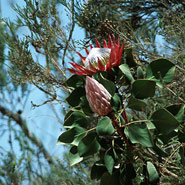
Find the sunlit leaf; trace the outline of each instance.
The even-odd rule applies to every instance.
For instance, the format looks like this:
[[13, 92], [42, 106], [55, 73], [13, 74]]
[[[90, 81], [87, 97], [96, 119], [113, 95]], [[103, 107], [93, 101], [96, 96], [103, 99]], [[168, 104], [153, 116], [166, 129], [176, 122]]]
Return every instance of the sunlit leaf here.
[[105, 117], [101, 119], [100, 119], [97, 126], [96, 127], [96, 131], [98, 135], [112, 135], [114, 132], [114, 128], [112, 124], [112, 121], [109, 119], [111, 118]]
[[139, 66], [137, 69], [137, 79], [143, 79], [144, 78], [144, 74], [142, 68]]
[[77, 146], [80, 141], [86, 134], [86, 130], [84, 128], [80, 127], [74, 127], [70, 129], [69, 129], [63, 133], [59, 136], [57, 144], [70, 144], [75, 145]]
[[66, 118], [64, 122], [64, 127], [67, 128], [71, 128], [77, 126], [82, 127], [86, 127], [88, 124], [88, 120], [87, 120], [85, 115], [81, 112], [79, 111], [74, 111], [76, 112], [71, 112], [69, 116], [68, 114], [67, 120]]
[[123, 64], [119, 66], [119, 67], [122, 72], [131, 83], [132, 81], [133, 83], [134, 79], [127, 64]]
[[112, 174], [113, 169], [114, 165], [114, 159], [112, 155], [114, 154], [109, 151], [105, 154], [104, 159], [105, 165], [109, 173]]
[[70, 150], [68, 156], [69, 161], [70, 165], [71, 166], [72, 166], [82, 161], [83, 159], [83, 157], [80, 157], [78, 153], [77, 147], [75, 146], [73, 146]]
[[152, 147], [153, 145], [152, 139], [149, 131], [145, 123], [140, 124], [138, 123], [136, 124], [132, 124], [127, 127], [126, 126], [125, 133], [128, 137], [132, 143], [138, 143], [143, 145], [147, 147]]
[[149, 178], [149, 182], [155, 182], [159, 180], [159, 175], [155, 167], [152, 163], [148, 161], [147, 164], [147, 170]]

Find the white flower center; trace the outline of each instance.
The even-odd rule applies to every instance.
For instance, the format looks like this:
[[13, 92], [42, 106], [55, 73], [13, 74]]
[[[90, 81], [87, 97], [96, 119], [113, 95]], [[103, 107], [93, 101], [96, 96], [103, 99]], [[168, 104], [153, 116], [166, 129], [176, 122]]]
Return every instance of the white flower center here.
[[85, 61], [85, 67], [89, 68], [87, 67], [89, 67], [89, 63], [90, 63], [95, 67], [97, 67], [98, 63], [98, 58], [102, 63], [102, 64], [106, 65], [110, 57], [111, 49], [107, 48], [92, 48], [92, 49], [87, 57]]

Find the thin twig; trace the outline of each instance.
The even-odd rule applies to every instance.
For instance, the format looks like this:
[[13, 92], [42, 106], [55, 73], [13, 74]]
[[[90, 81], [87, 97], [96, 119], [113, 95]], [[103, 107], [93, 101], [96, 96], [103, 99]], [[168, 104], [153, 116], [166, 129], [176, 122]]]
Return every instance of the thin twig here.
[[133, 149], [133, 148], [129, 142], [123, 131], [123, 129], [119, 126], [117, 122], [114, 118], [112, 114], [110, 115], [109, 116], [112, 121], [112, 123], [114, 127], [117, 131], [120, 136], [122, 137], [126, 144], [128, 148], [128, 149], [132, 151]]
[[172, 90], [168, 87], [166, 87], [168, 91], [169, 91], [181, 101], [185, 104], [185, 102], [181, 97], [177, 96], [177, 94]]
[[65, 57], [69, 43], [72, 37], [73, 31], [74, 31], [75, 23], [74, 17], [75, 15], [74, 4], [74, 0], [72, 0], [71, 5], [72, 3], [71, 11], [72, 9], [72, 27], [70, 31], [69, 36], [64, 49], [63, 57], [62, 61], [63, 67], [65, 62], [65, 60], [64, 62], [65, 58]]
[[49, 164], [55, 164], [52, 158], [45, 148], [41, 141], [34, 135], [35, 134], [31, 132], [27, 126], [26, 121], [21, 118], [20, 114], [16, 113], [15, 113], [0, 105], [0, 112], [5, 116], [7, 116], [13, 120], [19, 125], [26, 136], [26, 137], [30, 139], [30, 141], [36, 145], [40, 150], [43, 154], [45, 158]]

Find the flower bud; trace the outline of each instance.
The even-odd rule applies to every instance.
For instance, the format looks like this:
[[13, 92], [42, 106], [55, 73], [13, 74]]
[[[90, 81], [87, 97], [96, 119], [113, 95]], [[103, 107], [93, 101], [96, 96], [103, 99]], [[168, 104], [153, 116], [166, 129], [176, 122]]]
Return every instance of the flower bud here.
[[111, 97], [110, 93], [106, 90], [104, 86], [94, 79], [88, 76], [86, 78], [85, 91], [86, 89], [86, 96], [90, 106], [93, 112], [97, 113], [99, 115], [104, 116], [109, 114], [112, 110], [110, 103]]

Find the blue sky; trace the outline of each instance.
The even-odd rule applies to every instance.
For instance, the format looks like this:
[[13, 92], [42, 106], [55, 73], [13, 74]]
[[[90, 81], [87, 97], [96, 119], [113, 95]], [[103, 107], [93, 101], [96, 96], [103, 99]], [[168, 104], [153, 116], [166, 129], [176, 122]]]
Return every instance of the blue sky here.
[[[44, 102], [46, 98], [42, 92], [36, 88], [37, 87], [32, 86], [32, 91], [27, 102], [24, 112], [22, 115], [25, 120], [26, 118], [28, 126], [33, 133], [39, 138], [42, 140], [46, 148], [50, 153], [51, 155], [55, 155], [58, 157], [62, 156], [63, 149], [62, 146], [56, 146], [57, 139], [60, 134], [61, 134], [61, 130], [62, 126], [61, 125], [57, 120], [54, 114], [50, 109], [49, 105], [44, 105], [40, 107], [33, 109], [31, 103], [32, 100], [35, 104], [40, 104]], [[25, 5], [24, 0], [19, 0], [13, 1], [7, 0], [3, 0], [0, 2], [1, 4], [1, 12], [2, 18], [8, 18], [11, 20], [16, 20], [16, 14], [12, 9], [10, 5], [11, 2], [14, 2], [15, 5], [16, 1], [20, 7]], [[75, 26], [75, 29], [73, 37], [75, 40], [84, 39], [85, 35], [83, 30], [77, 26]], [[8, 145], [6, 145], [5, 141], [7, 141], [8, 136], [4, 135], [0, 142], [0, 146], [4, 146], [7, 151], [8, 149]], [[66, 11], [62, 11], [61, 17], [62, 17], [64, 21], [62, 26], [66, 26], [69, 21], [67, 16], [65, 15]], [[57, 111], [62, 118], [61, 108], [60, 105], [56, 105], [57, 109]], [[21, 34], [25, 34], [26, 30], [25, 29], [21, 29]], [[14, 146], [15, 151], [19, 151], [15, 142], [14, 144], [15, 148]], [[77, 60], [80, 58], [75, 54]], [[39, 59], [44, 60], [44, 56], [43, 58], [39, 58]]]

